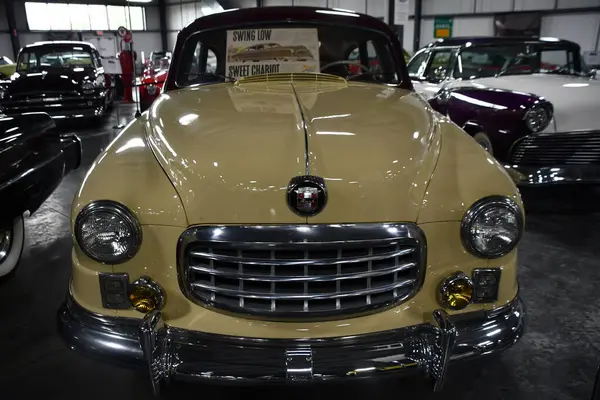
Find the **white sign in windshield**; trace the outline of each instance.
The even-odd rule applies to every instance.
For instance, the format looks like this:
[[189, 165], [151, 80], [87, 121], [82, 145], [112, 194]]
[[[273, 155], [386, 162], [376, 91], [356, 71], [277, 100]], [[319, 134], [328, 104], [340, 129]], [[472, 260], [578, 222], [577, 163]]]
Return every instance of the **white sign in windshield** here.
[[303, 28], [299, 29], [251, 29], [231, 30], [227, 32], [227, 51], [226, 74], [234, 78], [263, 74], [311, 72], [319, 72], [319, 42], [317, 29]]

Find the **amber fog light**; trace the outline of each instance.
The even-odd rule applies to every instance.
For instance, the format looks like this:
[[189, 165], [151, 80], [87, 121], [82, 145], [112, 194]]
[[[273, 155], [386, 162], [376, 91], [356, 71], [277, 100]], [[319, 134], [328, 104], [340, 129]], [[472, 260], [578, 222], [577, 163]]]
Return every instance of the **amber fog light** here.
[[439, 302], [445, 307], [454, 310], [459, 310], [463, 309], [471, 303], [473, 292], [473, 284], [470, 278], [460, 271], [451, 275], [444, 279], [441, 283], [439, 291]]
[[131, 284], [129, 290], [129, 300], [134, 309], [143, 313], [147, 313], [156, 309], [160, 309], [164, 306], [165, 300], [164, 290], [154, 281], [148, 277], [141, 277]]

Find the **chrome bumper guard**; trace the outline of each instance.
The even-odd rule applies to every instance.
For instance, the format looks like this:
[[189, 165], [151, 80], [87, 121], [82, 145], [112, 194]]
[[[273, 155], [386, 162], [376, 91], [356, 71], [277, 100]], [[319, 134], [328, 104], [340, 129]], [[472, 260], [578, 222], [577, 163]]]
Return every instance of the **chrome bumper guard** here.
[[524, 305], [518, 297], [506, 306], [488, 312], [482, 311], [450, 316], [442, 310], [433, 311], [434, 324], [422, 324], [394, 330], [356, 336], [316, 339], [268, 339], [225, 336], [178, 329], [165, 324], [160, 311], [153, 311], [140, 320], [100, 316], [83, 309], [69, 296], [58, 314], [59, 331], [71, 348], [87, 354], [132, 366], [144, 366], [149, 369], [154, 393], [159, 394], [160, 387], [170, 380], [249, 382], [310, 382], [344, 378], [386, 375], [395, 372], [423, 372], [432, 380], [434, 391], [441, 391], [449, 362], [489, 354], [506, 349], [518, 341], [524, 330]]

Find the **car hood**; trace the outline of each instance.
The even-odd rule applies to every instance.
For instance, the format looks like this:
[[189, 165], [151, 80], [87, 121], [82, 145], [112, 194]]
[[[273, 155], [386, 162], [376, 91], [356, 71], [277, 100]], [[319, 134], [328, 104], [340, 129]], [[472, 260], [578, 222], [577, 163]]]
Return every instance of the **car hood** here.
[[[415, 221], [439, 152], [439, 136], [434, 128], [435, 116], [426, 103], [414, 93], [386, 86], [345, 83], [332, 85], [299, 83], [261, 84], [217, 84], [169, 92], [160, 96], [150, 109], [146, 121], [146, 132], [156, 157], [171, 180], [182, 201], [190, 224], [226, 223], [335, 223], [401, 221]], [[288, 208], [286, 193], [290, 178], [308, 173], [325, 178], [328, 194], [328, 203], [322, 213], [308, 219], [296, 215]]]
[[486, 78], [474, 80], [473, 85], [483, 85], [488, 87], [505, 89], [534, 94], [543, 97], [553, 104], [555, 127], [552, 123], [546, 130], [550, 132], [567, 132], [577, 130], [598, 129], [600, 125], [600, 114], [597, 109], [597, 100], [600, 96], [600, 80], [572, 76], [543, 74], [534, 74], [532, 75], [509, 75], [496, 78]]
[[11, 82], [8, 86], [8, 92], [12, 95], [16, 95], [39, 92], [46, 93], [50, 91], [58, 91], [81, 90], [81, 83], [86, 77], [93, 81], [96, 79], [96, 70], [93, 68], [74, 68], [70, 69], [48, 69], [50, 70], [34, 73], [16, 73], [11, 76]]

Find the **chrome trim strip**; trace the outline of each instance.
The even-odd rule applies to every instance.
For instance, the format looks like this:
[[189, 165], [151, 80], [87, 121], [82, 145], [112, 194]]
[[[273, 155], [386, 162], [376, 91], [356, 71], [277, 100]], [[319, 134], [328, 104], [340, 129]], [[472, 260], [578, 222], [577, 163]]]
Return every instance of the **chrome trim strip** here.
[[365, 278], [371, 276], [378, 276], [385, 275], [390, 273], [403, 271], [417, 266], [417, 263], [405, 263], [403, 264], [377, 270], [364, 272], [330, 275], [316, 275], [318, 276], [294, 275], [278, 276], [268, 275], [237, 273], [216, 270], [210, 267], [202, 267], [194, 265], [188, 267], [197, 272], [207, 273], [211, 275], [220, 276], [247, 281], [266, 281], [283, 282], [304, 281], [308, 282], [333, 281], [361, 278]]
[[268, 293], [245, 291], [215, 287], [208, 285], [195, 282], [191, 283], [192, 286], [204, 290], [239, 297], [258, 299], [271, 299], [294, 300], [319, 300], [345, 298], [380, 293], [407, 286], [415, 283], [416, 279], [406, 279], [392, 284], [369, 289], [340, 292], [334, 294], [324, 293], [314, 293], [299, 295], [295, 294], [275, 293]]
[[302, 120], [302, 126], [304, 134], [305, 152], [305, 175], [310, 176], [310, 162], [309, 141], [309, 137], [308, 130], [306, 125], [307, 123], [299, 96], [292, 82], [289, 82], [295, 97], [297, 105], [299, 109]]
[[359, 224], [330, 224], [318, 225], [314, 224], [298, 225], [222, 225], [200, 226], [190, 227], [180, 238], [180, 243], [202, 242], [232, 244], [237, 248], [248, 249], [256, 248], [257, 243], [261, 249], [267, 246], [282, 245], [301, 248], [308, 246], [334, 245], [342, 247], [354, 247], [356, 242], [367, 245], [391, 245], [405, 239], [422, 239], [423, 233], [417, 225], [409, 223], [363, 223]]
[[337, 259], [256, 259], [233, 256], [222, 255], [211, 253], [192, 251], [190, 255], [204, 258], [216, 261], [222, 261], [226, 262], [237, 263], [243, 260], [243, 264], [254, 265], [286, 265], [290, 266], [297, 265], [333, 265], [349, 263], [355, 263], [381, 260], [398, 256], [406, 255], [414, 252], [414, 247], [397, 251], [378, 254], [369, 256]]

